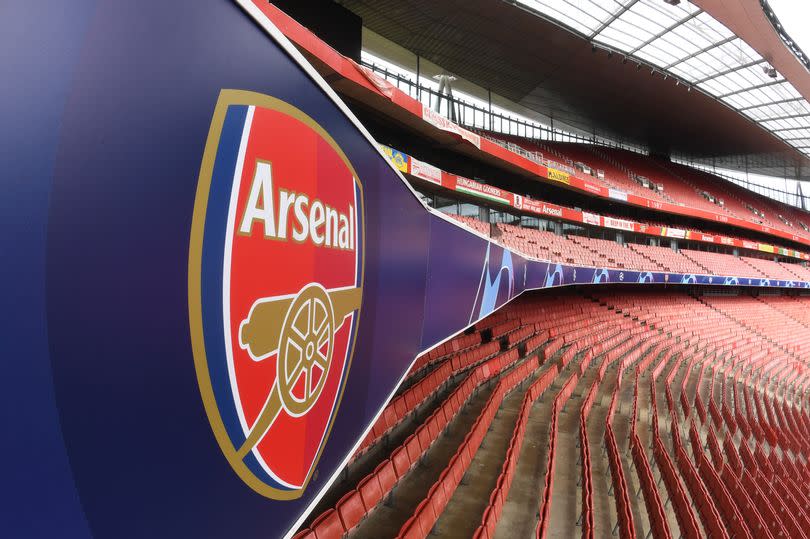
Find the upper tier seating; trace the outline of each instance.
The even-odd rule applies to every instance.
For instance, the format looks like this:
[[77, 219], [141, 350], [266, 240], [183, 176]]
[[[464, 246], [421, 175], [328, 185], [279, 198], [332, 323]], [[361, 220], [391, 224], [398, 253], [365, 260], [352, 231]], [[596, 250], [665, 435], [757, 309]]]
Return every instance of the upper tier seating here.
[[574, 242], [588, 249], [594, 253], [599, 257], [597, 266], [615, 267], [624, 269], [639, 268], [651, 268], [656, 266], [655, 262], [645, 258], [635, 251], [624, 246], [618, 244], [614, 241], [577, 236], [568, 236]]
[[[795, 234], [806, 238], [810, 237], [810, 233], [803, 228], [800, 223], [810, 226], [810, 215], [794, 207], [783, 204], [758, 194], [705, 172], [682, 165], [671, 163], [665, 163], [661, 165], [682, 177], [686, 180], [712, 192], [724, 200], [725, 205], [742, 218], [758, 224], [764, 224], [788, 233]], [[752, 208], [758, 211], [760, 215], [753, 213]], [[780, 214], [784, 220], [780, 219]]]
[[478, 219], [473, 217], [451, 214], [450, 217], [462, 223], [484, 235], [489, 236], [490, 234], [490, 225]]
[[722, 213], [743, 219], [745, 215], [739, 215], [729, 209], [727, 205], [722, 206], [709, 200], [699, 193], [702, 189], [717, 197], [718, 193], [717, 182], [713, 185], [696, 185], [686, 182], [682, 177], [678, 177], [654, 160], [637, 153], [626, 151], [606, 148], [601, 150], [618, 161], [622, 162], [631, 170], [638, 175], [646, 177], [651, 181], [664, 187], [663, 191], [673, 203], [679, 204], [716, 213]]
[[[561, 236], [551, 232], [501, 223], [494, 226], [494, 240], [515, 251], [538, 259], [567, 264], [647, 271], [658, 271], [689, 274], [702, 274], [759, 279], [810, 280], [810, 270], [796, 264], [787, 264], [749, 257], [737, 257], [727, 254], [682, 249], [679, 253], [667, 247], [632, 244], [620, 245], [614, 241], [583, 237], [575, 235]], [[489, 225], [473, 218], [450, 215], [455, 219], [487, 235]]]
[[[528, 152], [540, 154], [569, 166], [579, 162], [589, 167], [594, 180], [607, 186], [640, 196], [737, 218], [810, 239], [810, 230], [806, 230], [801, 223], [810, 228], [810, 215], [796, 208], [765, 197], [716, 176], [687, 166], [625, 150], [588, 144], [538, 141], [496, 133], [486, 133], [489, 138], [519, 146]], [[647, 188], [634, 178], [645, 177], [654, 188]], [[600, 180], [596, 177], [596, 170], [604, 171], [604, 178]], [[657, 185], [663, 186], [663, 190], [659, 191]]]
[[740, 259], [771, 279], [796, 280], [797, 276], [792, 273], [781, 264], [775, 261], [743, 256]]
[[786, 269], [789, 272], [794, 275], [799, 279], [805, 281], [810, 281], [810, 268], [796, 264], [784, 263], [779, 263], [779, 265]]
[[[667, 198], [660, 196], [656, 191], [644, 187], [629, 176], [627, 171], [621, 169], [609, 161], [604, 159], [593, 153], [586, 146], [569, 143], [553, 143], [545, 140], [541, 146], [520, 137], [508, 137], [498, 134], [496, 138], [507, 138], [514, 143], [529, 151], [542, 151], [551, 152], [550, 159], [559, 161], [569, 166], [573, 166], [577, 163], [582, 163], [591, 168], [591, 175], [595, 181], [603, 184], [607, 187], [649, 198], [670, 202]], [[605, 176], [600, 179], [597, 175], [597, 170], [602, 170]]]
[[657, 264], [665, 271], [676, 273], [691, 274], [705, 274], [707, 270], [680, 252], [675, 251], [669, 248], [664, 248], [657, 246], [634, 244], [628, 244], [628, 247]]
[[712, 275], [730, 276], [752, 278], [766, 278], [766, 275], [754, 267], [746, 263], [739, 258], [734, 256], [720, 253], [683, 249], [681, 252], [687, 257], [694, 261], [701, 266], [706, 268]]

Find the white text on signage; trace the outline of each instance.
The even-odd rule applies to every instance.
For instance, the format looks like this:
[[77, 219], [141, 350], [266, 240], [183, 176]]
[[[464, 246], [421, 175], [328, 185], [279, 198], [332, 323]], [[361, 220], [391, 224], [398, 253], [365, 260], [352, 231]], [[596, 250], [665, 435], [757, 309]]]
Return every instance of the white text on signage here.
[[310, 240], [314, 245], [355, 251], [355, 230], [354, 207], [349, 203], [348, 213], [341, 212], [317, 199], [311, 199], [308, 195], [282, 189], [278, 189], [278, 207], [275, 206], [271, 163], [264, 161], [257, 161], [256, 168], [239, 228], [239, 233], [250, 236], [255, 222], [261, 222], [265, 238], [286, 241], [290, 235], [295, 242], [303, 243]]

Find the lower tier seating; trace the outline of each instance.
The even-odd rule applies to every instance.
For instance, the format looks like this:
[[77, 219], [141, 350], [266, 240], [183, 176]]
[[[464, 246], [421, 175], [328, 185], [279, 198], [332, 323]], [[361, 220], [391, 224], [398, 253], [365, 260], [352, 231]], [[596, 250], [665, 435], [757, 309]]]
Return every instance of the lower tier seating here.
[[810, 380], [807, 369], [810, 362], [810, 295], [746, 295], [593, 289], [586, 293], [574, 290], [525, 296], [416, 359], [405, 382], [370, 430], [371, 441], [350, 461], [296, 537], [313, 539], [446, 536], [492, 538], [564, 536], [599, 537], [806, 537], [810, 532], [810, 495], [804, 487], [810, 479]]

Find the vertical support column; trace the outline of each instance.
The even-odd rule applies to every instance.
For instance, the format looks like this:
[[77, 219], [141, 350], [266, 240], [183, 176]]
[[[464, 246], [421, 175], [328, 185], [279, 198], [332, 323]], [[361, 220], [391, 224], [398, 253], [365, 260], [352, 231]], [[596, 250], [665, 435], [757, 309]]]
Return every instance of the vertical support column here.
[[483, 206], [479, 206], [479, 220], [488, 223], [490, 222], [490, 208]]
[[421, 104], [421, 95], [420, 72], [420, 57], [417, 53], [416, 58], [416, 73], [417, 95], [417, 99]]
[[495, 131], [492, 127], [492, 121], [493, 117], [492, 112], [492, 98], [491, 89], [487, 90], [488, 95], [488, 99], [489, 119], [489, 123], [488, 121], [490, 131]]

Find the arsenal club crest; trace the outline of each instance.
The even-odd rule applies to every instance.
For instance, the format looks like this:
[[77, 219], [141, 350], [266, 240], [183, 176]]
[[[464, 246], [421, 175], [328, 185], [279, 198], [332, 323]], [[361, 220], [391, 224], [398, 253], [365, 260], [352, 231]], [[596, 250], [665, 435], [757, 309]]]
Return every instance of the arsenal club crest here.
[[197, 376], [204, 404], [216, 439], [233, 469], [254, 490], [272, 499], [293, 499], [301, 496], [311, 478], [327, 440], [343, 394], [353, 354], [363, 290], [363, 195], [361, 183], [348, 159], [332, 137], [310, 117], [285, 102], [257, 93], [223, 90], [216, 107], [205, 150], [195, 205], [189, 264], [190, 322]]

